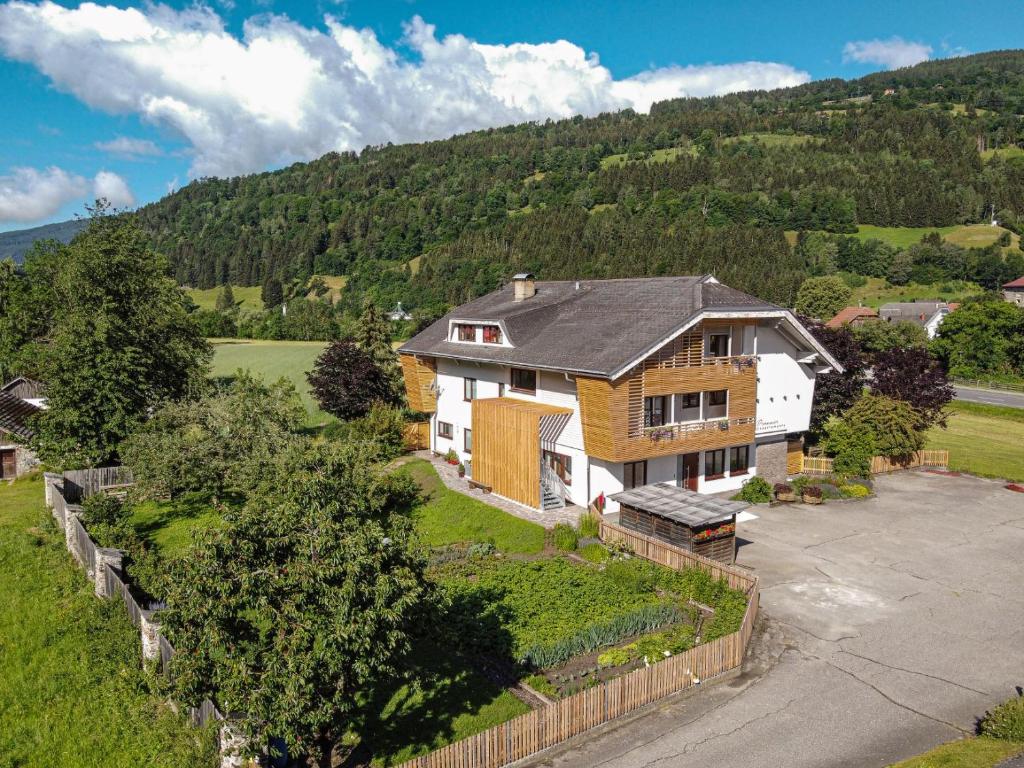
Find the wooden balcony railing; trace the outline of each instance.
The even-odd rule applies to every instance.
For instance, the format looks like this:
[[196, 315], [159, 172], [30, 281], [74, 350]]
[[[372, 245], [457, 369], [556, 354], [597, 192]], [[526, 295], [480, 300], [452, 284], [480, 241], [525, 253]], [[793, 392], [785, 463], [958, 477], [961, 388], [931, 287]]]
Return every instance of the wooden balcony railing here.
[[728, 432], [731, 428], [755, 423], [755, 417], [739, 417], [737, 418], [724, 418], [674, 424], [644, 428], [641, 436], [655, 441], [680, 439], [695, 434], [710, 432]]

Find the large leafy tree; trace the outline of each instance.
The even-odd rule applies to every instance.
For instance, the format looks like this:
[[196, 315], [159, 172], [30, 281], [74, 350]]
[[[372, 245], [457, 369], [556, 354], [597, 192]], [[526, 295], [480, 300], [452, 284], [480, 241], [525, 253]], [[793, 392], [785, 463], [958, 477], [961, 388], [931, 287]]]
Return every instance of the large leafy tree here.
[[870, 387], [873, 393], [908, 403], [915, 408], [920, 416], [919, 428], [924, 429], [934, 425], [945, 425], [943, 409], [953, 398], [954, 392], [941, 365], [925, 348], [894, 348], [878, 353], [874, 359], [873, 374]]
[[908, 321], [887, 322], [879, 319], [871, 319], [859, 326], [855, 326], [851, 330], [866, 355], [872, 356], [880, 352], [894, 348], [925, 347], [928, 342], [927, 334], [923, 327], [912, 322]]
[[931, 349], [953, 376], [974, 377], [993, 375], [1024, 376], [1024, 310], [998, 297], [987, 297], [979, 300], [968, 301], [944, 319], [937, 336], [931, 343]]
[[798, 312], [807, 316], [823, 320], [828, 320], [848, 304], [852, 295], [852, 290], [838, 276], [810, 277], [802, 283], [797, 293], [795, 307]]
[[32, 318], [30, 338], [22, 339], [14, 356], [31, 363], [26, 368], [46, 381], [48, 408], [36, 417], [34, 445], [44, 462], [63, 467], [98, 465], [115, 460], [118, 445], [145, 417], [150, 410], [168, 400], [179, 398], [202, 385], [211, 350], [186, 310], [184, 294], [166, 274], [167, 263], [148, 247], [133, 218], [106, 215], [105, 204], [99, 203], [87, 227], [66, 246], [54, 245], [30, 255], [19, 291], [19, 312]]
[[170, 402], [158, 409], [121, 447], [122, 459], [135, 470], [136, 491], [152, 498], [196, 491], [219, 497], [226, 492], [244, 495], [255, 486], [274, 458], [287, 450], [296, 440], [305, 412], [293, 384], [286, 379], [267, 385], [245, 371], [239, 371], [229, 385], [220, 385], [196, 399]]
[[817, 376], [810, 420], [810, 431], [812, 439], [819, 439], [824, 433], [824, 427], [830, 417], [844, 412], [854, 404], [863, 391], [865, 380], [865, 361], [860, 346], [848, 328], [830, 329], [818, 323], [804, 321], [810, 331], [843, 367], [843, 372], [834, 371]]
[[359, 322], [356, 328], [355, 341], [371, 358], [383, 374], [388, 382], [391, 392], [387, 402], [400, 402], [403, 393], [401, 376], [396, 354], [391, 344], [391, 331], [390, 324], [373, 302], [367, 302]]
[[390, 404], [396, 401], [393, 384], [367, 351], [347, 339], [333, 343], [317, 358], [313, 370], [306, 375], [312, 391], [322, 409], [344, 420], [348, 420], [364, 416], [375, 402]]
[[295, 448], [281, 460], [241, 510], [220, 529], [206, 532], [180, 564], [181, 572], [167, 598], [166, 628], [177, 651], [173, 667], [178, 695], [185, 702], [198, 702], [209, 695], [223, 710], [246, 713], [240, 724], [255, 751], [272, 737], [283, 738], [291, 754], [306, 754], [329, 766], [331, 746], [350, 726], [361, 695], [376, 683], [396, 674], [396, 660], [409, 649], [411, 636], [432, 596], [424, 575], [425, 564], [413, 543], [413, 530], [408, 511], [416, 489], [407, 476], [386, 473], [371, 461], [372, 449], [361, 444], [328, 443]]
[[920, 414], [907, 402], [865, 392], [846, 413], [843, 418], [855, 432], [867, 432], [871, 437], [871, 443], [878, 455], [890, 457], [899, 457], [908, 455], [922, 448], [924, 443], [924, 435], [920, 428]]

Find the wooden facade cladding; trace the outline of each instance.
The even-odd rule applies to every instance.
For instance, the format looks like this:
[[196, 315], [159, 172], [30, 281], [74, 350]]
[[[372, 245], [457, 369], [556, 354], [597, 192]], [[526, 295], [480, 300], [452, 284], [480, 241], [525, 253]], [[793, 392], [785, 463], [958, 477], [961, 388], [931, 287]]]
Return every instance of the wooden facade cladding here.
[[437, 408], [436, 385], [436, 361], [432, 358], [422, 358], [409, 354], [399, 354], [407, 398], [410, 409], [425, 413], [434, 413]]
[[540, 477], [541, 465], [540, 420], [547, 415], [572, 413], [571, 409], [511, 398], [473, 399], [472, 409], [473, 451], [471, 464], [473, 481], [487, 486], [495, 493], [534, 508], [540, 507]]
[[[703, 328], [698, 328], [679, 337], [654, 353], [628, 373], [615, 381], [581, 376], [576, 379], [585, 451], [590, 456], [612, 462], [631, 461], [690, 452], [729, 447], [753, 442], [755, 433], [757, 380], [756, 363], [752, 355], [704, 359], [703, 354]], [[722, 422], [711, 421], [665, 428], [654, 433], [645, 430], [643, 423], [643, 397], [718, 390], [728, 390], [728, 419], [724, 430]]]

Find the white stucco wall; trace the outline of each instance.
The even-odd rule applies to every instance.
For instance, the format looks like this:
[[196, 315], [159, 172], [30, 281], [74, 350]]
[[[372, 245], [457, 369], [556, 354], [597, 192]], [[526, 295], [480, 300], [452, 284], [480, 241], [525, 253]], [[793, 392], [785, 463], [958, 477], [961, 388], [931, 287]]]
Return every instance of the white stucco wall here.
[[802, 432], [808, 428], [813, 399], [815, 376], [810, 366], [797, 362], [795, 355], [798, 351], [794, 344], [768, 325], [757, 327], [757, 420], [763, 422], [781, 424], [779, 432]]

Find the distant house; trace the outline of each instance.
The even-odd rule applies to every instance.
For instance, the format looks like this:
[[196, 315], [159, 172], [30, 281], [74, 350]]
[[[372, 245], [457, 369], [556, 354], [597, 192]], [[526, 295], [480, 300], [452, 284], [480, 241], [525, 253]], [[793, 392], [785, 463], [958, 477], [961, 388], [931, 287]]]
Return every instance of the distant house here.
[[387, 319], [391, 321], [407, 321], [412, 319], [412, 315], [403, 309], [401, 302], [397, 302], [394, 308], [386, 314]]
[[944, 318], [958, 307], [958, 303], [934, 302], [916, 302], [892, 303], [883, 305], [879, 310], [880, 319], [887, 322], [895, 322], [904, 321], [911, 322], [924, 328], [929, 338], [934, 338]]
[[1002, 286], [1004, 299], [1009, 302], [1024, 308], [1024, 276], [1013, 281], [1006, 283]]
[[38, 464], [37, 456], [25, 445], [33, 436], [33, 431], [30, 425], [30, 419], [41, 410], [38, 406], [9, 392], [0, 391], [0, 479], [9, 480], [19, 476], [30, 470]]
[[882, 95], [888, 96], [892, 96], [896, 94], [896, 89], [891, 87], [884, 89], [884, 94]]
[[858, 326], [863, 325], [866, 320], [877, 318], [879, 314], [873, 309], [868, 307], [856, 306], [849, 306], [844, 308], [826, 323], [826, 327], [836, 329], [845, 326]]

